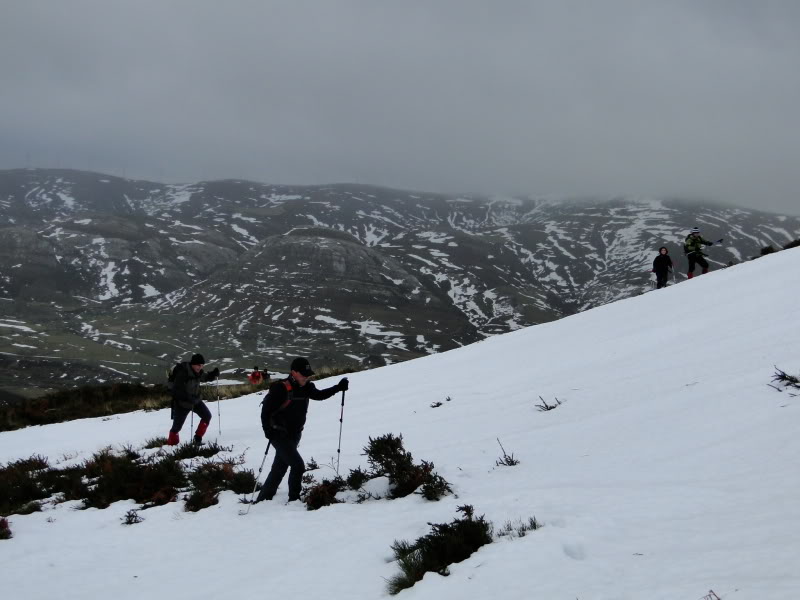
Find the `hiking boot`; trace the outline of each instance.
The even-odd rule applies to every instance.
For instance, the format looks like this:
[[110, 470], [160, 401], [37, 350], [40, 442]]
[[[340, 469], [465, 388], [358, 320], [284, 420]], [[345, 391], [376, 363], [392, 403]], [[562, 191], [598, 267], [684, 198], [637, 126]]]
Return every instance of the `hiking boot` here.
[[195, 435], [193, 439], [193, 441], [194, 445], [198, 446], [203, 444], [203, 440], [201, 436], [197, 435]]

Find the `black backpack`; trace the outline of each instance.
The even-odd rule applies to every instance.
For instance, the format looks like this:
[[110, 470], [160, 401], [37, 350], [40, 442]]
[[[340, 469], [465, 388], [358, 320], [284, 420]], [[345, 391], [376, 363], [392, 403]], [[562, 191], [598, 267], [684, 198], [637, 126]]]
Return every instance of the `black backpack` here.
[[174, 365], [172, 369], [167, 371], [167, 387], [170, 392], [174, 392], [174, 385], [176, 377], [178, 371], [182, 366], [183, 363], [178, 362]]

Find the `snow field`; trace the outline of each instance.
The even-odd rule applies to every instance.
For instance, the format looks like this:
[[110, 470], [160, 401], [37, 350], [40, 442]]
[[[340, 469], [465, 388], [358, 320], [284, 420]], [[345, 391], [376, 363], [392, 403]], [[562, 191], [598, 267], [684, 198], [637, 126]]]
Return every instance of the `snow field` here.
[[[385, 595], [385, 579], [396, 573], [389, 546], [396, 539], [412, 540], [428, 532], [428, 522], [449, 522], [460, 504], [471, 504], [500, 528], [507, 520], [535, 516], [545, 526], [521, 539], [497, 541], [452, 568], [449, 578], [431, 574], [400, 597], [537, 599], [696, 600], [713, 588], [723, 599], [789, 599], [800, 595], [800, 511], [797, 460], [800, 455], [800, 400], [768, 387], [775, 365], [796, 375], [800, 318], [795, 307], [800, 287], [800, 250], [790, 250], [547, 324], [520, 330], [449, 352], [349, 376], [351, 384], [345, 400], [341, 464], [343, 473], [367, 462], [360, 452], [371, 436], [400, 432], [415, 460], [431, 460], [457, 494], [433, 503], [414, 496], [398, 500], [336, 505], [312, 512], [286, 504], [285, 480], [274, 502], [257, 504], [245, 518], [234, 493], [222, 493], [218, 506], [187, 514], [181, 502], [142, 511], [144, 523], [122, 528], [120, 518], [135, 504], [121, 501], [104, 510], [77, 511], [65, 504], [10, 519], [14, 539], [0, 543], [0, 579], [13, 598], [138, 598], [162, 595], [191, 599], [264, 596], [378, 598]], [[55, 462], [66, 453], [74, 462], [109, 444], [142, 443], [167, 432], [168, 410], [44, 426], [0, 434], [0, 460], [8, 461], [39, 453]], [[247, 466], [257, 471], [266, 446], [259, 423], [259, 395], [222, 402], [222, 444], [231, 445], [236, 456], [247, 449]], [[323, 465], [336, 459], [341, 395], [311, 406], [300, 454]], [[522, 462], [513, 468], [494, 466], [502, 454], [496, 438]], [[556, 397], [564, 403], [552, 411], [538, 412], [539, 394], [550, 404]], [[217, 437], [217, 407], [213, 405], [209, 439]], [[317, 383], [322, 388], [339, 381], [334, 378]]]

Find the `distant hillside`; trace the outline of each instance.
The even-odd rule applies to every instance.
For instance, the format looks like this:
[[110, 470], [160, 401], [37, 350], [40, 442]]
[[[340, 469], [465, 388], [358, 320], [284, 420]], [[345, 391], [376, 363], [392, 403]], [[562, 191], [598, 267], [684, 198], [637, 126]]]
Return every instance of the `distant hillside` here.
[[679, 201], [612, 199], [553, 202], [536, 199], [431, 194], [357, 185], [281, 186], [230, 180], [171, 186], [72, 170], [0, 170], [0, 303], [0, 388], [16, 391], [101, 380], [161, 379], [166, 364], [199, 348], [214, 362], [282, 369], [290, 355], [308, 354], [318, 363], [336, 365], [393, 362], [445, 350], [529, 325], [549, 321], [648, 290], [650, 264], [659, 245], [666, 245], [682, 267], [680, 244], [689, 227], [699, 225], [708, 239], [726, 238], [723, 245], [708, 250], [714, 270], [756, 255], [766, 245], [780, 246], [800, 236], [800, 219], [723, 206], [695, 205]]

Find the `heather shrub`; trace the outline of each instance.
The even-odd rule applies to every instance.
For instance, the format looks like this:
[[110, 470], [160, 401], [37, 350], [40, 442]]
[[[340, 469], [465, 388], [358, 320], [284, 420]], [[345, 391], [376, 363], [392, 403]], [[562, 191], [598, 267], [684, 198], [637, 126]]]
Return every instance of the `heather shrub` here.
[[167, 437], [155, 437], [147, 440], [144, 446], [145, 449], [150, 449], [161, 448], [167, 444]]
[[178, 445], [172, 453], [172, 457], [176, 460], [182, 460], [194, 458], [209, 458], [221, 452], [231, 452], [233, 448], [222, 446], [215, 442], [199, 445], [188, 442]]
[[391, 547], [401, 572], [390, 579], [388, 583], [388, 592], [393, 595], [412, 586], [423, 578], [425, 573], [432, 572], [445, 576], [449, 574], [449, 565], [463, 561], [482, 546], [492, 542], [492, 525], [482, 516], [475, 518], [473, 506], [467, 505], [457, 508], [461, 516], [448, 523], [442, 524], [432, 524], [430, 533], [410, 543], [405, 541], [395, 541]]
[[402, 436], [395, 436], [391, 433], [375, 438], [370, 437], [368, 445], [363, 449], [370, 466], [370, 478], [383, 476], [387, 477], [391, 486], [390, 498], [396, 498], [405, 497], [427, 484], [426, 493], [422, 492], [426, 498], [440, 497], [443, 490], [450, 491], [450, 487], [444, 479], [433, 471], [434, 464], [423, 460], [420, 464], [414, 464], [412, 455], [403, 447]]
[[507, 521], [503, 527], [496, 532], [496, 537], [499, 538], [503, 537], [518, 538], [524, 537], [529, 531], [534, 531], [538, 529], [542, 526], [536, 519], [535, 517], [531, 517], [525, 521], [521, 519], [514, 521]]
[[[795, 390], [800, 390], [800, 378], [789, 374], [775, 366], [776, 370], [772, 380], [776, 385], [769, 384], [779, 391], [784, 391], [784, 389]], [[790, 396], [796, 396], [797, 394], [790, 392]], [[777, 386], [783, 386], [783, 390], [782, 388]]]
[[97, 417], [146, 409], [167, 408], [171, 402], [171, 398], [164, 385], [148, 387], [138, 383], [112, 383], [101, 385], [86, 385], [73, 389], [58, 391], [21, 402], [0, 405], [0, 431], [7, 431], [29, 426], [67, 421], [82, 418]]
[[134, 509], [130, 509], [122, 519], [124, 525], [129, 525], [141, 523], [145, 519], [139, 515], [138, 511]]
[[340, 502], [336, 498], [336, 494], [346, 489], [347, 485], [345, 481], [339, 475], [331, 479], [323, 479], [321, 483], [312, 485], [304, 490], [302, 498], [309, 510], [316, 510], [324, 506], [328, 506]]
[[105, 508], [110, 504], [119, 500], [130, 499], [148, 506], [164, 504], [176, 497], [178, 489], [186, 485], [186, 478], [183, 468], [171, 457], [155, 457], [144, 459], [136, 452], [129, 448], [123, 449], [122, 454], [116, 454], [108, 448], [94, 454], [85, 464], [84, 471], [90, 482], [83, 501], [84, 508]]
[[216, 461], [208, 460], [199, 465], [189, 473], [188, 477], [192, 490], [185, 502], [186, 510], [194, 512], [217, 503], [219, 493], [223, 490], [230, 490], [238, 494], [245, 494], [251, 492], [255, 484], [255, 473], [251, 470], [237, 470], [237, 462], [233, 460]]
[[498, 444], [500, 445], [503, 455], [500, 459], [496, 460], [496, 466], [516, 466], [520, 461], [513, 456], [513, 453], [510, 455], [507, 454], [502, 444], [497, 437]]
[[452, 493], [452, 489], [449, 483], [440, 475], [434, 472], [433, 472], [422, 485], [421, 489], [421, 493], [424, 498], [430, 501], [437, 501], [446, 495]]
[[[95, 453], [82, 464], [58, 469], [49, 467], [47, 459], [36, 455], [0, 466], [0, 514], [26, 514], [42, 509], [42, 500], [55, 496], [57, 501], [82, 500], [81, 508], [105, 508], [115, 501], [131, 499], [145, 508], [165, 504], [176, 500], [180, 491], [188, 489], [187, 508], [197, 510], [216, 502], [216, 497], [221, 490], [230, 490], [242, 494], [250, 492], [257, 481], [252, 470], [239, 470], [244, 458], [213, 461], [209, 457], [233, 449], [213, 443], [206, 446], [182, 445], [172, 453], [163, 450], [145, 457], [130, 445], [115, 451], [109, 447]], [[185, 467], [180, 462], [187, 458], [204, 458], [203, 462]]]
[[359, 490], [370, 478], [369, 474], [359, 466], [355, 469], [351, 470], [346, 479], [347, 486], [352, 490]]
[[[41, 472], [49, 468], [47, 459], [38, 455], [34, 455], [28, 458], [10, 462], [0, 469], [0, 514], [27, 514], [36, 510], [40, 510], [41, 506], [38, 501], [48, 498], [53, 494], [52, 488], [42, 481]], [[40, 508], [31, 510], [34, 504]]]
[[547, 401], [542, 398], [542, 396], [538, 396], [541, 401], [541, 404], [536, 404], [536, 408], [541, 412], [549, 411], [555, 409], [563, 403], [556, 398], [554, 404], [548, 404]]

